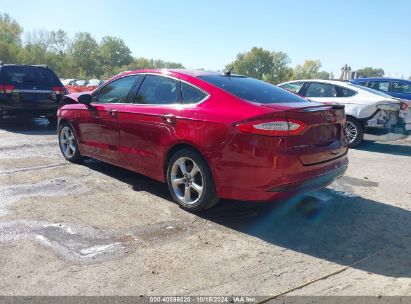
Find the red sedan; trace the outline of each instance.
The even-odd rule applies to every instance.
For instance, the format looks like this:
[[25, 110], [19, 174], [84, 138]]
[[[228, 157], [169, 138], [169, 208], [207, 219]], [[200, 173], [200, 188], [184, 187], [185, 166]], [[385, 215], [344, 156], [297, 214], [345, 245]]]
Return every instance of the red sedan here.
[[68, 161], [79, 162], [84, 155], [132, 170], [162, 182], [167, 182], [172, 196], [185, 210], [197, 211], [213, 207], [220, 198], [259, 201], [270, 201], [285, 198], [324, 187], [343, 175], [348, 165], [346, 136], [344, 132], [345, 115], [343, 107], [321, 104], [308, 101], [273, 85], [255, 79], [233, 74], [183, 70], [140, 70], [119, 74], [90, 94], [73, 94], [67, 96], [74, 101], [62, 107], [58, 112], [59, 122], [58, 134], [60, 147], [63, 155]]

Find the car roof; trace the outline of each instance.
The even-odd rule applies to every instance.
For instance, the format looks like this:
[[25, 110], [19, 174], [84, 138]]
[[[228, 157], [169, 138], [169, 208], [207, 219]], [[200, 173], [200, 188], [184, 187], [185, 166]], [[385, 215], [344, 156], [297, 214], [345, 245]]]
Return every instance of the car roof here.
[[44, 68], [48, 69], [49, 68], [48, 65], [44, 64], [33, 65], [27, 64], [2, 64], [4, 63], [0, 64], [0, 68], [5, 67], [15, 66], [16, 67], [33, 67]]
[[[179, 76], [183, 75], [187, 76], [196, 77], [212, 75], [223, 75], [223, 73], [214, 71], [199, 70], [189, 69], [142, 69], [138, 70], [135, 70], [123, 72], [115, 76], [121, 76], [130, 74], [143, 73], [147, 73], [162, 74], [166, 75]], [[232, 74], [234, 75], [232, 76], [240, 76], [238, 75]]]
[[385, 77], [370, 77], [366, 78], [356, 78], [351, 80], [355, 82], [360, 81], [402, 81], [410, 83], [411, 81], [406, 79], [395, 78]]

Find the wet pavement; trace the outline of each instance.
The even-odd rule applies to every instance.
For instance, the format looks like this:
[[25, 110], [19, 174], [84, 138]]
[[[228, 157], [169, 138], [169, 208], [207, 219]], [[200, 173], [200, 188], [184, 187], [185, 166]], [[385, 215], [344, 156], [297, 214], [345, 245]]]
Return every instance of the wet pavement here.
[[[55, 127], [49, 125], [45, 119], [21, 122], [13, 120], [0, 121], [0, 295], [116, 295], [163, 294], [220, 295], [243, 294], [268, 296], [301, 286], [318, 278], [328, 277], [289, 294], [342, 295], [410, 295], [411, 289], [411, 139], [385, 143], [367, 142], [359, 148], [350, 151], [350, 166], [346, 175], [326, 189], [286, 201], [267, 204], [232, 201], [223, 201], [215, 208], [197, 215], [187, 213], [172, 202], [167, 186], [135, 173], [94, 160], [88, 160], [82, 165], [71, 164], [63, 160], [58, 147]], [[329, 275], [340, 270], [339, 274]]]

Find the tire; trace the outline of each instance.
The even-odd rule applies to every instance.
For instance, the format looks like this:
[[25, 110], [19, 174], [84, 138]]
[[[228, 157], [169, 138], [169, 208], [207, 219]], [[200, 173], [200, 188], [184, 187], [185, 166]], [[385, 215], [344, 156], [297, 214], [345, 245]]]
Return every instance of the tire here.
[[82, 158], [80, 153], [77, 139], [75, 134], [70, 124], [66, 123], [62, 123], [59, 128], [58, 134], [59, 146], [62, 154], [66, 160], [73, 163], [77, 163], [81, 162]]
[[216, 194], [215, 186], [211, 171], [207, 163], [200, 154], [190, 149], [181, 149], [173, 155], [168, 163], [167, 170], [167, 181], [170, 193], [175, 201], [185, 210], [192, 212], [196, 212], [208, 209], [214, 206], [218, 203], [219, 199]]
[[362, 143], [364, 134], [364, 127], [360, 121], [353, 117], [348, 116], [347, 115], [345, 128], [347, 136], [349, 141], [348, 145], [351, 149], [352, 148]]

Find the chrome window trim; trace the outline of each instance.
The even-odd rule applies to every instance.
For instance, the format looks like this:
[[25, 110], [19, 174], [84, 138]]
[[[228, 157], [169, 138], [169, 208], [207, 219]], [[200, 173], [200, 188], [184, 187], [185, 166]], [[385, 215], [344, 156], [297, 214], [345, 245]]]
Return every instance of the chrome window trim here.
[[[119, 77], [108, 82], [103, 84], [90, 94], [91, 98], [95, 97], [94, 96], [99, 94], [101, 90], [102, 89], [106, 86], [114, 82], [115, 81], [122, 79], [126, 77], [137, 76], [142, 75], [137, 73], [135, 74], [130, 74]], [[92, 102], [89, 104], [94, 105], [99, 105], [99, 104], [103, 105], [108, 104], [112, 105], [121, 104], [133, 104], [131, 103], [106, 103]]]
[[111, 81], [106, 83], [97, 90], [91, 94], [91, 98], [92, 97], [99, 92], [102, 88], [111, 83], [115, 81], [126, 77], [133, 76], [140, 76], [144, 77], [147, 75], [151, 75], [169, 78], [181, 82], [183, 82], [201, 91], [206, 95], [203, 99], [196, 103], [184, 104], [184, 98], [181, 103], [165, 104], [144, 104], [132, 102], [126, 103], [97, 103], [93, 102], [90, 104], [95, 105], [122, 105], [145, 106], [163, 106], [167, 105], [172, 106], [179, 106], [183, 108], [196, 106], [202, 103], [207, 100], [210, 96], [210, 94], [204, 90], [192, 84], [187, 81], [181, 79], [174, 76], [161, 74], [157, 73], [149, 73], [145, 72], [143, 73], [137, 73], [129, 74], [116, 78]]
[[131, 104], [138, 105], [142, 105], [142, 106], [146, 105], [155, 106], [174, 105], [179, 105], [185, 108], [187, 106], [194, 106], [198, 105], [207, 100], [210, 96], [210, 94], [202, 89], [186, 81], [181, 79], [174, 76], [161, 74], [153, 73], [138, 73], [136, 74], [145, 75], [151, 75], [169, 78], [180, 82], [183, 82], [199, 90], [205, 94], [207, 96], [203, 98], [203, 99], [196, 103], [194, 103], [184, 104], [184, 100], [183, 98], [182, 103], [168, 104], [147, 104], [133, 103]]
[[27, 90], [15, 89], [11, 92], [14, 93], [54, 93], [54, 91], [50, 90]]

